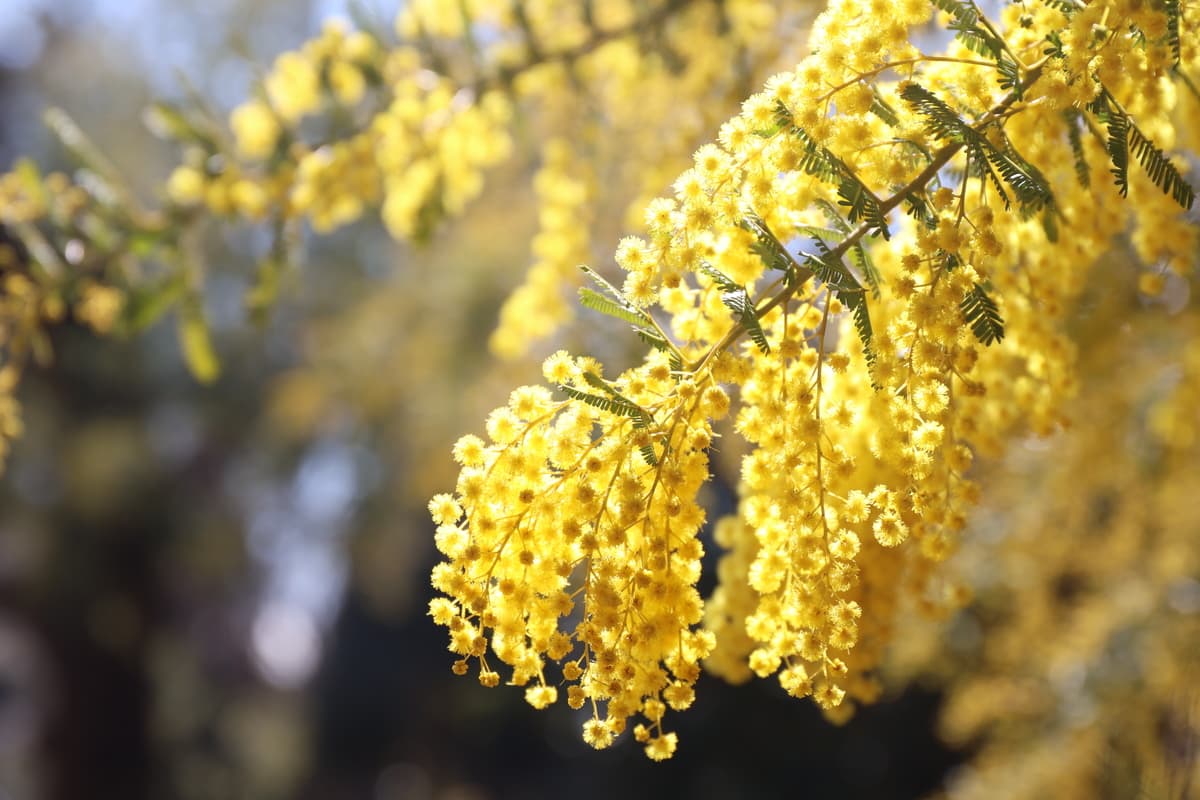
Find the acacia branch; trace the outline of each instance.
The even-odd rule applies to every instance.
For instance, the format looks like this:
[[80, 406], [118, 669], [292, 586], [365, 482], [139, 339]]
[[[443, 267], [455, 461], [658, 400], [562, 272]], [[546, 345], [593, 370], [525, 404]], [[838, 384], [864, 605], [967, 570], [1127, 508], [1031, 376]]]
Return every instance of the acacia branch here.
[[[879, 204], [880, 214], [885, 216], [896, 208], [911, 194], [924, 190], [926, 186], [965, 145], [961, 142], [951, 142], [939, 149], [925, 168], [907, 184]], [[814, 273], [796, 260], [790, 251], [781, 247], [792, 261], [795, 278], [789, 282], [779, 279], [766, 290], [768, 294], [784, 283], [783, 288], [753, 309], [755, 316], [760, 319], [775, 308], [789, 301]], [[1040, 78], [1046, 58], [1031, 67], [1025, 79], [996, 106], [984, 115], [971, 127], [979, 131], [1007, 113], [1013, 104]], [[736, 322], [724, 336], [706, 352], [691, 371], [698, 372], [714, 357], [735, 343], [747, 330], [741, 322]], [[839, 260], [874, 227], [868, 221], [864, 221], [824, 256], [831, 260]]]
[[661, 6], [636, 18], [627, 25], [605, 30], [594, 29], [593, 35], [579, 45], [551, 52], [540, 52], [533, 41], [532, 36], [528, 37], [534, 57], [516, 66], [500, 68], [496, 74], [484, 77], [477, 81], [473, 88], [477, 96], [490, 89], [508, 89], [518, 76], [538, 66], [557, 63], [570, 64], [592, 53], [606, 43], [661, 25], [677, 13], [694, 4], [696, 0], [667, 0]]

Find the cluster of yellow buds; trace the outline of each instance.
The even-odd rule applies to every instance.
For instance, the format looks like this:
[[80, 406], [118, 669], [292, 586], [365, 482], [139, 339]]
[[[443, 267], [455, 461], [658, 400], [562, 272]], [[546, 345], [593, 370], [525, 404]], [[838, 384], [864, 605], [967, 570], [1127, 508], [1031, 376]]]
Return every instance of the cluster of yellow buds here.
[[[689, 665], [700, 656], [730, 679], [775, 675], [789, 694], [812, 697], [831, 719], [842, 720], [882, 691], [877, 672], [900, 624], [914, 611], [938, 616], [964, 605], [971, 593], [940, 568], [956, 548], [980, 489], [970, 476], [976, 453], [995, 453], [1016, 432], [1052, 433], [1064, 424], [1063, 403], [1074, 392], [1074, 348], [1064, 329], [1065, 310], [1087, 286], [1091, 265], [1109, 249], [1112, 231], [1136, 224], [1142, 254], [1190, 271], [1196, 257], [1197, 231], [1184, 215], [1195, 199], [1190, 184], [1153, 141], [1168, 130], [1174, 95], [1151, 66], [1117, 74], [1103, 66], [1119, 55], [1152, 66], [1172, 51], [1167, 11], [1117, 2], [1039, 12], [1017, 21], [1015, 5], [993, 23], [971, 2], [937, 2], [960, 37], [942, 53], [921, 53], [912, 42], [933, 9], [918, 0], [887, 8], [875, 0], [834, 0], [813, 25], [817, 52], [752, 96], [674, 183], [674, 195], [647, 205], [645, 238], [626, 237], [615, 254], [626, 275], [622, 290], [583, 294], [583, 304], [631, 324], [654, 349], [646, 365], [611, 383], [560, 353], [545, 369], [567, 400], [528, 387], [488, 420], [495, 461], [466, 462], [455, 497], [440, 496], [433, 514], [455, 549], [434, 573], [433, 618], [451, 629], [453, 652], [480, 660], [481, 681], [499, 682], [484, 659], [495, 651], [540, 708], [555, 698], [543, 672], [543, 655], [569, 657], [565, 678], [582, 677], [569, 702], [607, 701], [584, 733], [593, 744], [606, 745], [640, 703], [648, 722], [658, 724], [667, 687], [692, 680], [654, 647], [648, 654], [668, 667], [645, 685], [645, 651], [612, 643], [662, 632], [660, 618], [642, 621], [647, 597], [688, 598], [670, 631]], [[717, 523], [717, 541], [729, 548], [705, 616], [708, 630], [689, 630], [703, 613], [674, 573], [643, 560], [643, 572], [603, 572], [598, 594], [592, 553], [644, 551], [650, 531], [671, 530], [672, 515], [656, 516], [656, 502], [679, 501], [690, 561], [701, 511], [693, 507], [715, 421], [730, 410], [736, 396], [733, 429], [744, 441], [738, 517]], [[538, 563], [543, 546], [561, 554], [553, 588], [521, 590], [522, 609], [502, 628], [487, 616], [507, 584], [494, 571], [514, 551], [514, 568]], [[582, 612], [562, 631], [537, 606], [583, 593]], [[1127, 23], [1078, 40], [1078, 16]], [[541, 398], [535, 426], [513, 407], [532, 393]], [[646, 747], [653, 759], [670, 754], [660, 725]], [[624, 675], [639, 686], [633, 696], [611, 692], [612, 676]], [[1175, 63], [1194, 69], [1200, 57], [1175, 43]], [[575, 432], [565, 455], [556, 430], [564, 418]], [[601, 479], [582, 488], [572, 480], [580, 465]], [[1116, 181], [1093, 186], [1092, 163]], [[528, 480], [502, 468], [509, 452]], [[1138, 203], [1119, 203], [1133, 187]], [[556, 618], [576, 611], [563, 601]]]
[[[570, 397], [557, 402], [545, 387], [523, 386], [487, 418], [487, 442], [471, 434], [459, 440], [453, 451], [462, 468], [455, 495], [439, 495], [431, 501], [438, 548], [448, 559], [433, 571], [434, 587], [447, 594], [430, 605], [435, 621], [449, 628], [456, 672], [465, 673], [476, 660], [480, 682], [491, 687], [500, 681], [489, 654], [511, 667], [511, 683], [526, 686], [526, 700], [538, 709], [553, 703], [564, 682], [570, 707], [591, 709], [583, 734], [591, 745], [604, 748], [625, 729], [627, 718], [640, 712], [645, 719], [633, 731], [653, 759], [665, 758], [675, 750], [675, 735], [662, 728], [666, 708], [682, 710], [691, 704], [700, 661], [713, 649], [712, 635], [691, 629], [701, 620], [702, 601], [696, 589], [703, 549], [697, 536], [705, 518], [695, 495], [707, 477], [707, 451], [712, 435], [709, 420], [729, 409], [728, 396], [713, 383], [674, 382], [668, 360], [659, 354], [612, 382], [601, 378], [598, 363], [558, 353], [548, 359], [543, 372]], [[549, 661], [561, 676], [547, 675]]]

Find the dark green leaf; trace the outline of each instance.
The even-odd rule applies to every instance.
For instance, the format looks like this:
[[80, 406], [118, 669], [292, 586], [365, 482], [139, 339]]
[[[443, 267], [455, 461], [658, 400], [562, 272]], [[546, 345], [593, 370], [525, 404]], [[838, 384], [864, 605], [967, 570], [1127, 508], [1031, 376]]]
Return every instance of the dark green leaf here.
[[1088, 107], [1107, 128], [1108, 136], [1105, 145], [1113, 165], [1111, 169], [1121, 196], [1127, 196], [1129, 176], [1129, 156], [1131, 152], [1155, 185], [1183, 208], [1190, 209], [1194, 202], [1195, 197], [1193, 188], [1170, 162], [1164, 152], [1153, 144], [1137, 127], [1125, 111], [1120, 108], [1106, 89], [1102, 89], [1101, 93]]
[[963, 299], [960, 306], [964, 319], [970, 326], [975, 337], [986, 346], [1003, 339], [1005, 334], [1003, 319], [995, 303], [982, 286], [976, 283]]
[[1038, 170], [1021, 156], [1005, 138], [1002, 147], [997, 147], [982, 133], [961, 119], [953, 109], [931, 92], [918, 84], [910, 82], [903, 87], [901, 95], [924, 120], [926, 133], [940, 140], [963, 144], [966, 151], [969, 167], [990, 179], [1007, 208], [1010, 204], [1009, 198], [1000, 182], [1000, 177], [1011, 187], [1025, 212], [1036, 212], [1053, 203], [1053, 196], [1048, 184]]
[[754, 307], [745, 289], [739, 287], [734, 291], [725, 292], [722, 296], [722, 301], [732, 311], [747, 334], [759, 349], [765, 354], [770, 352], [770, 347]]
[[1086, 188], [1090, 186], [1090, 169], [1086, 159], [1081, 137], [1081, 113], [1075, 110], [1063, 112], [1067, 123], [1067, 130], [1074, 157], [1076, 175], [1081, 185]]
[[1173, 66], [1178, 69], [1181, 61], [1181, 36], [1180, 32], [1181, 20], [1181, 9], [1179, 0], [1164, 0], [1164, 8], [1167, 18], [1167, 40], [1172, 54]]

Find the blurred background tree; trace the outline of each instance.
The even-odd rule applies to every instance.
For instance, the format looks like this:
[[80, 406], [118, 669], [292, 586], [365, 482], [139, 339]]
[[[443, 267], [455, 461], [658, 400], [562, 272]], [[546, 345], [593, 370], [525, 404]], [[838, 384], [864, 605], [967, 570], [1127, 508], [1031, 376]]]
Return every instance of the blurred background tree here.
[[[798, 755], [793, 742], [823, 734], [824, 724], [810, 708], [776, 703], [777, 690], [711, 692], [690, 722], [696, 747], [670, 767], [654, 770], [635, 749], [597, 755], [576, 739], [569, 717], [533, 718], [516, 696], [453, 690], [441, 633], [425, 617], [428, 569], [434, 559], [425, 506], [428, 495], [452, 478], [446, 449], [462, 425], [507, 394], [513, 367], [497, 367], [483, 346], [496, 324], [499, 305], [521, 280], [538, 222], [530, 178], [538, 166], [537, 141], [525, 141], [461, 223], [447, 222], [424, 247], [398, 247], [377, 222], [364, 222], [310, 243], [304, 263], [266, 322], [257, 326], [242, 302], [264, 241], [257, 231], [233, 228], [206, 240], [208, 312], [224, 371], [214, 385], [201, 388], [187, 371], [169, 318], [127, 341], [100, 340], [78, 320], [51, 329], [53, 362], [28, 374], [21, 390], [25, 428], [6, 475], [0, 553], [3, 639], [0, 690], [0, 791], [11, 797], [358, 798], [611, 796], [685, 791], [695, 796], [788, 791], [798, 768], [821, 772], [830, 791], [850, 785], [880, 796], [911, 797], [934, 785], [949, 758], [930, 733], [931, 697], [917, 692], [871, 715], [860, 730]], [[335, 3], [232, 2], [72, 3], [29, 0], [0, 10], [4, 54], [0, 163], [28, 155], [47, 171], [78, 166], [48, 134], [40, 118], [47, 107], [62, 106], [139, 193], [148, 198], [178, 157], [137, 121], [152, 101], [186, 102], [192, 90], [224, 115], [249, 94], [263, 63], [317, 34], [328, 16], [351, 10]], [[690, 134], [657, 169], [665, 182], [688, 163], [690, 152], [766, 73], [765, 57], [698, 117], [688, 108]], [[611, 252], [627, 206], [644, 188], [621, 176], [593, 233], [599, 252]], [[387, 29], [393, 9], [366, 8], [366, 17]], [[515, 369], [537, 375], [537, 357]], [[889, 735], [902, 753], [880, 743]]]
[[[605, 265], [636, 212], [690, 163], [690, 156], [767, 76], [797, 61], [814, 7], [734, 1], [705, 3], [679, 23], [681, 3], [628, 5], [663, 18], [615, 39], [654, 61], [644, 64], [618, 48], [514, 82], [512, 150], [491, 168], [465, 216], [428, 204], [412, 211], [412, 228], [355, 214], [284, 234], [235, 209], [228, 224], [200, 231], [204, 313], [222, 368], [209, 387], [198, 385], [181, 355], [184, 305], [135, 337], [98, 340], [94, 318], [77, 310], [46, 330], [53, 359], [27, 370], [19, 391], [25, 429], [8, 460], [0, 534], [0, 792], [23, 797], [464, 798], [650, 796], [794, 796], [801, 780], [807, 797], [925, 797], [939, 790], [970, 796], [1087, 796], [1100, 785], [1120, 798], [1162, 779], [1162, 797], [1174, 797], [1196, 766], [1196, 698], [1177, 694], [1197, 665], [1196, 517], [1185, 497], [1200, 468], [1197, 457], [1195, 313], [1180, 279], [1156, 302], [1137, 294], [1135, 270], [1114, 261], [1110, 294], [1081, 302], [1079, 324], [1120, 331], [1113, 319], [1149, 318], [1150, 331], [1102, 342], [1083, 363], [1085, 388], [1074, 431], [1015, 445], [961, 557], [961, 569], [987, 590], [960, 618], [901, 647], [886, 699], [837, 729], [768, 682], [733, 688], [706, 676], [695, 707], [677, 722], [687, 744], [669, 764], [651, 765], [634, 746], [596, 753], [578, 740], [575, 713], [531, 714], [518, 693], [485, 692], [450, 675], [443, 634], [425, 616], [433, 553], [426, 498], [454, 481], [447, 447], [516, 383], [537, 380], [541, 356], [561, 345], [631, 361], [637, 342], [610, 339], [588, 324], [563, 334], [576, 262]], [[0, 165], [28, 155], [47, 173], [79, 164], [42, 126], [45, 108], [65, 107], [142, 201], [152, 206], [181, 149], [136, 122], [155, 101], [189, 107], [202, 97], [221, 121], [247, 99], [275, 56], [321, 37], [324, 19], [341, 14], [393, 41], [392, 4], [250, 2], [17, 0], [0, 8]], [[406, 31], [463, 74], [470, 74], [471, 50], [454, 45], [456, 2], [411, 5], [428, 30]], [[1054, 672], [1055, 651], [1024, 651], [1034, 629], [1054, 643], [1063, 608], [1085, 608], [1094, 601], [1088, 653]], [[1068, 522], [1099, 528], [1105, 555], [1082, 567], [1073, 548], [1046, 558], [1040, 543]], [[1094, 465], [1099, 453], [1111, 466], [1102, 491], [1028, 490]], [[716, 482], [706, 501], [716, 514], [731, 508], [738, 452], [715, 458]], [[305, 253], [265, 281], [262, 266], [284, 238]], [[1129, 613], [1113, 616], [1110, 571], [1127, 576]], [[1071, 740], [1070, 762], [1036, 769], [1057, 736]], [[280, 299], [260, 304], [245, 299], [277, 279]], [[1114, 362], [1139, 364], [1139, 380], [1113, 370]], [[481, 344], [488, 341], [515, 361], [498, 363]], [[566, 82], [572, 104], [546, 101]], [[535, 335], [545, 340], [527, 353], [514, 343]], [[6, 232], [13, 260], [26, 243]], [[1136, 583], [1155, 564], [1162, 580]], [[627, 4], [591, 3], [598, 15]], [[985, 647], [995, 633], [1010, 649]]]

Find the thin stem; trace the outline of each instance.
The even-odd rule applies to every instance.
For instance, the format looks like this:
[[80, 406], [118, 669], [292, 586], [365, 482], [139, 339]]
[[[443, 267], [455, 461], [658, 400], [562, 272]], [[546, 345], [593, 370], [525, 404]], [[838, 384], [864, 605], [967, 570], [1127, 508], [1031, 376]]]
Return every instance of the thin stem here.
[[1196, 100], [1200, 102], [1200, 91], [1192, 80], [1177, 64], [1172, 70], [1172, 74], [1176, 75], [1184, 84]]
[[916, 65], [920, 63], [933, 62], [952, 63], [965, 65], [995, 68], [995, 63], [991, 61], [943, 56], [922, 55], [917, 57], [889, 62], [873, 69], [857, 74], [855, 78], [844, 82], [834, 87], [817, 99], [815, 102], [822, 102], [827, 100], [837, 93], [867, 78], [874, 77], [896, 67]]
[[594, 35], [577, 46], [550, 52], [540, 52], [535, 50], [532, 58], [514, 67], [502, 67], [495, 75], [482, 77], [473, 87], [477, 96], [492, 88], [508, 88], [520, 74], [538, 66], [555, 63], [569, 64], [588, 55], [606, 43], [662, 24], [671, 17], [691, 4], [691, 0], [668, 0], [663, 5], [623, 26], [605, 30], [595, 30]]

